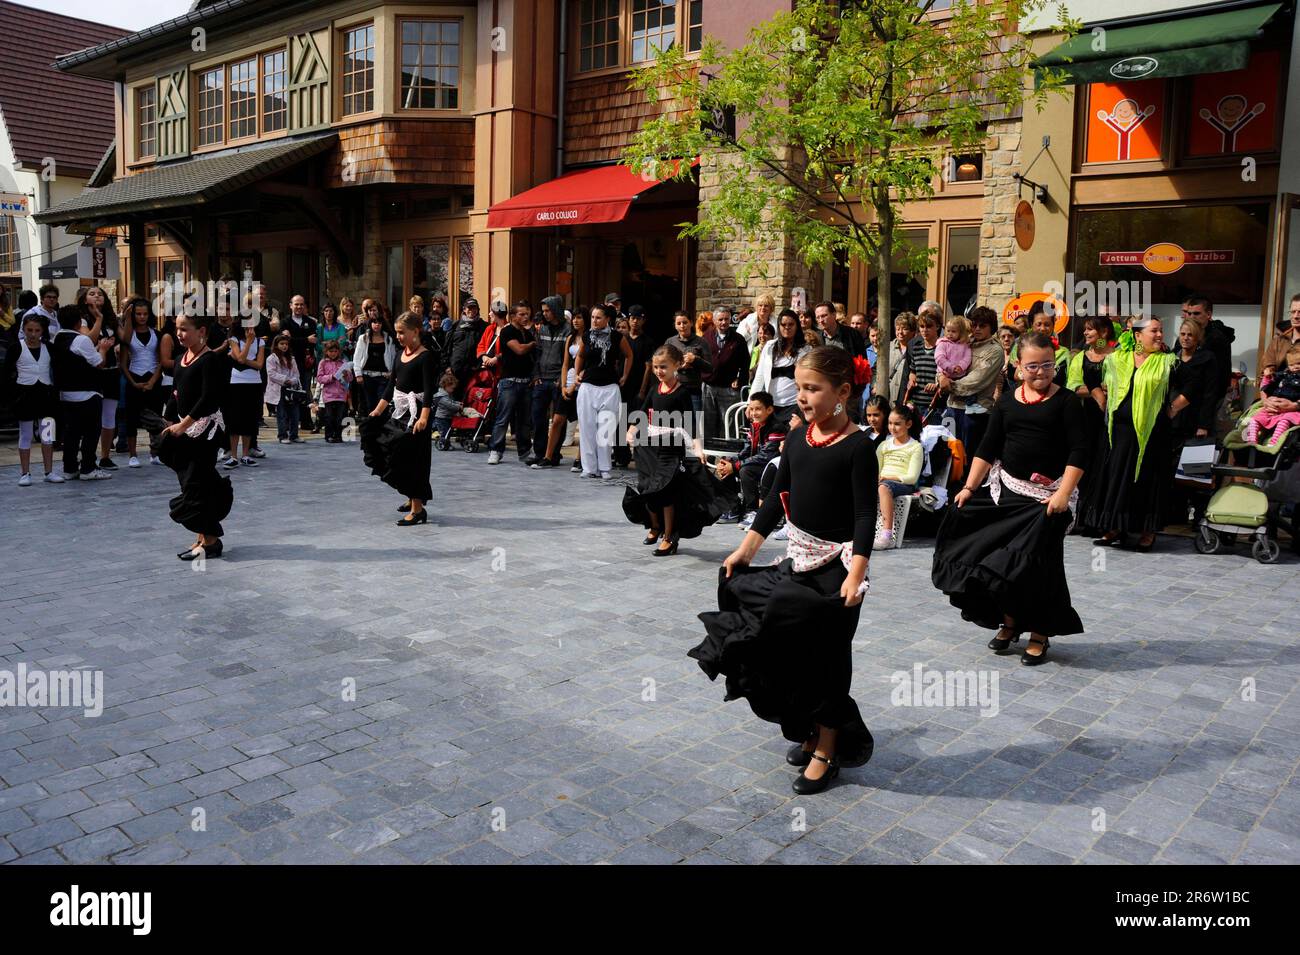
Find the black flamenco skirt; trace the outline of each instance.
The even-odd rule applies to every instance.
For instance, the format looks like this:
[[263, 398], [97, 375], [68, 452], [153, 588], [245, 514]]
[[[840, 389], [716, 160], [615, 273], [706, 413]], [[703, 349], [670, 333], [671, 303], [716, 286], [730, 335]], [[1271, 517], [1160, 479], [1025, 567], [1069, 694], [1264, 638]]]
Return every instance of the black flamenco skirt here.
[[159, 435], [155, 451], [162, 463], [175, 471], [180, 485], [180, 494], [169, 501], [171, 519], [194, 533], [220, 537], [224, 534], [221, 521], [228, 516], [233, 505], [233, 489], [229, 478], [216, 472], [217, 449], [226, 445], [226, 433], [219, 430], [215, 435], [193, 438], [183, 434], [178, 436], [163, 432]]
[[870, 759], [875, 744], [849, 691], [852, 679], [851, 646], [862, 606], [846, 607], [839, 591], [848, 572], [838, 560], [812, 571], [797, 574], [788, 558], [773, 566], [737, 568], [730, 580], [719, 570], [718, 611], [698, 614], [708, 633], [704, 641], [688, 652], [710, 679], [725, 675], [726, 701], [745, 697], [756, 717], [780, 725], [783, 736], [793, 742], [807, 741], [817, 725], [837, 730], [837, 756], [844, 766], [860, 766]]
[[1093, 532], [1103, 532], [1107, 528], [1093, 528], [1083, 520], [1090, 507], [1096, 504], [1100, 496], [1099, 489], [1102, 485], [1101, 476], [1109, 448], [1105, 414], [1092, 398], [1084, 398], [1085, 424], [1088, 441], [1088, 457], [1079, 486], [1079, 521], [1074, 533]]
[[1083, 524], [1096, 530], [1141, 533], [1155, 532], [1163, 528], [1167, 516], [1172, 482], [1168, 466], [1173, 453], [1171, 424], [1163, 409], [1157, 415], [1136, 480], [1139, 443], [1132, 417], [1131, 391], [1114, 413], [1112, 442], [1096, 476], [1096, 481], [1082, 514]]
[[431, 428], [419, 433], [408, 432], [404, 420], [385, 415], [363, 417], [358, 428], [364, 463], [374, 474], [405, 497], [427, 504], [432, 498], [430, 479], [432, 452]]
[[661, 511], [666, 506], [674, 506], [674, 536], [683, 539], [699, 538], [703, 528], [714, 524], [729, 508], [725, 491], [699, 459], [679, 448], [642, 445], [635, 447], [635, 457], [638, 482], [636, 489], [627, 487], [622, 505], [629, 522], [651, 528], [650, 511]]
[[961, 612], [963, 618], [985, 628], [1000, 628], [1008, 614], [1019, 631], [1054, 636], [1083, 633], [1082, 622], [1072, 606], [1064, 569], [1064, 539], [1072, 518], [1069, 512], [1049, 516], [1044, 503], [1002, 488], [999, 503], [994, 504], [988, 486], [978, 489], [962, 508], [948, 507], [937, 535], [932, 567], [932, 581]]
[[21, 422], [26, 421], [39, 422], [46, 418], [55, 416], [58, 405], [57, 393], [51, 386], [39, 382], [29, 385], [15, 385], [16, 396], [13, 408], [14, 419]]

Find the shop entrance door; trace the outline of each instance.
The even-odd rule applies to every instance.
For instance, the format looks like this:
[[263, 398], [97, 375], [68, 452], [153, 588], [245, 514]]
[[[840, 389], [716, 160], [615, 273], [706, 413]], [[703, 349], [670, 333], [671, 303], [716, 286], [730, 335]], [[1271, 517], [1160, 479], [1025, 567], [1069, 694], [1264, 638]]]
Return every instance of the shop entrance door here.
[[1278, 225], [1275, 236], [1274, 274], [1272, 278], [1272, 319], [1262, 333], [1260, 347], [1264, 347], [1270, 339], [1277, 321], [1289, 316], [1289, 301], [1291, 296], [1300, 292], [1300, 194], [1282, 193], [1278, 206]]

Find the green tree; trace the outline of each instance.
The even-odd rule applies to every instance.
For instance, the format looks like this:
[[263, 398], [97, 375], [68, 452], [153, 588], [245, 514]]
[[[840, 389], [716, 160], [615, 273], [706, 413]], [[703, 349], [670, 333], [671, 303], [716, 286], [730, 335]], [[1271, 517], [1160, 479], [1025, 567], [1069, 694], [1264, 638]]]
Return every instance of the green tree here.
[[[718, 192], [701, 203], [696, 223], [683, 223], [681, 237], [789, 236], [796, 250], [812, 266], [853, 258], [871, 264], [877, 278], [878, 319], [882, 342], [892, 338], [889, 278], [896, 262], [915, 275], [926, 273], [933, 250], [910, 246], [901, 232], [901, 204], [931, 196], [946, 153], [979, 149], [988, 120], [1020, 110], [1028, 97], [1040, 109], [1049, 92], [1063, 85], [1060, 74], [1044, 73], [1031, 88], [1027, 82], [1032, 55], [1028, 39], [1017, 31], [1023, 18], [1046, 0], [954, 0], [949, 18], [931, 18], [932, 0], [797, 0], [795, 7], [752, 28], [746, 45], [728, 52], [707, 38], [698, 61], [688, 60], [678, 46], [660, 53], [656, 61], [635, 74], [631, 82], [668, 110], [643, 125], [623, 160], [644, 175], [689, 175], [687, 159], [715, 150], [725, 169]], [[877, 382], [889, 381], [889, 349], [878, 350]], [[741, 280], [759, 268], [746, 264]]]

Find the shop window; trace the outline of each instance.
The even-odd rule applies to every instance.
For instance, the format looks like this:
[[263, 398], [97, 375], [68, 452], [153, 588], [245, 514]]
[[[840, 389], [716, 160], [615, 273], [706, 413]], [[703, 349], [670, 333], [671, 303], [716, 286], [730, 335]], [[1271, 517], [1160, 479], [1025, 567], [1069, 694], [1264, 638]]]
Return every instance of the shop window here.
[[1161, 159], [1166, 91], [1166, 80], [1146, 80], [1117, 83], [1093, 83], [1087, 87], [1085, 163], [1107, 163]]
[[983, 157], [981, 153], [952, 155], [948, 157], [948, 181], [953, 183], [970, 182], [976, 182], [983, 179]]
[[17, 233], [13, 216], [6, 214], [0, 216], [0, 274], [12, 274], [20, 272], [21, 257]]
[[447, 297], [449, 290], [450, 256], [450, 245], [446, 239], [432, 242], [416, 244], [412, 247], [412, 293], [421, 295], [427, 299], [435, 294]]
[[463, 211], [472, 209], [474, 206], [474, 192], [471, 190], [460, 193], [458, 197], [459, 208]]
[[407, 215], [412, 218], [448, 215], [451, 211], [451, 196], [426, 196], [411, 199]]
[[405, 311], [404, 292], [404, 265], [403, 246], [399, 244], [386, 246], [386, 286], [388, 290], [388, 307], [394, 317]]
[[258, 96], [257, 57], [246, 60], [230, 64], [228, 68], [229, 90], [229, 137], [232, 140], [257, 136], [257, 102]]
[[1188, 157], [1203, 157], [1274, 151], [1277, 147], [1279, 78], [1282, 74], [1279, 52], [1270, 50], [1254, 52], [1246, 69], [1230, 72], [1198, 75], [1190, 81], [1187, 150]]
[[402, 64], [401, 71], [401, 102], [404, 109], [459, 109], [460, 21], [401, 19], [400, 23]]
[[473, 289], [474, 275], [473, 271], [474, 255], [474, 244], [472, 239], [458, 239], [457, 244], [457, 283], [460, 296], [458, 305], [473, 296]]
[[969, 307], [976, 303], [980, 244], [980, 226], [956, 226], [948, 228], [945, 254], [946, 272], [940, 293], [946, 308], [946, 316], [964, 315]]
[[374, 108], [374, 83], [375, 49], [374, 27], [373, 23], [344, 31], [343, 40], [342, 78], [343, 86], [343, 115], [350, 115], [371, 112]]
[[223, 142], [224, 126], [224, 67], [219, 67], [198, 74], [198, 146], [204, 146]]
[[287, 125], [286, 69], [286, 52], [282, 50], [263, 55], [262, 61], [262, 97], [263, 127], [265, 132], [273, 132], [285, 129]]
[[136, 159], [153, 158], [156, 153], [156, 88], [153, 84], [135, 90], [136, 128]]
[[579, 28], [579, 59], [581, 71], [596, 70], [619, 65], [620, 25], [620, 0], [582, 0], [580, 5]]
[[641, 62], [656, 59], [659, 53], [671, 47], [676, 39], [676, 0], [632, 0], [632, 27], [631, 31], [632, 49], [631, 62]]
[[[1269, 206], [1265, 203], [1150, 207], [1075, 211], [1074, 273], [1076, 286], [1094, 290], [1094, 309], [1071, 308], [1072, 313], [1095, 311], [1097, 305], [1108, 304], [1119, 314], [1141, 311], [1172, 315], [1183, 300], [1193, 293], [1207, 296], [1216, 304], [1216, 315], [1221, 306], [1247, 306], [1258, 310], [1263, 294], [1268, 258]], [[1173, 338], [1167, 327], [1166, 340]]]

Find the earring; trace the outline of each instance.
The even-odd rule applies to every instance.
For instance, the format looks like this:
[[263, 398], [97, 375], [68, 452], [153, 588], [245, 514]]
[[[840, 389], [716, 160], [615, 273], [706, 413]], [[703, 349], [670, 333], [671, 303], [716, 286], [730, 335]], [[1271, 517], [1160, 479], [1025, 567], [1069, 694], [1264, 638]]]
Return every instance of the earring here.
[[844, 407], [842, 403], [837, 403], [834, 413], [837, 415], [842, 413]]

